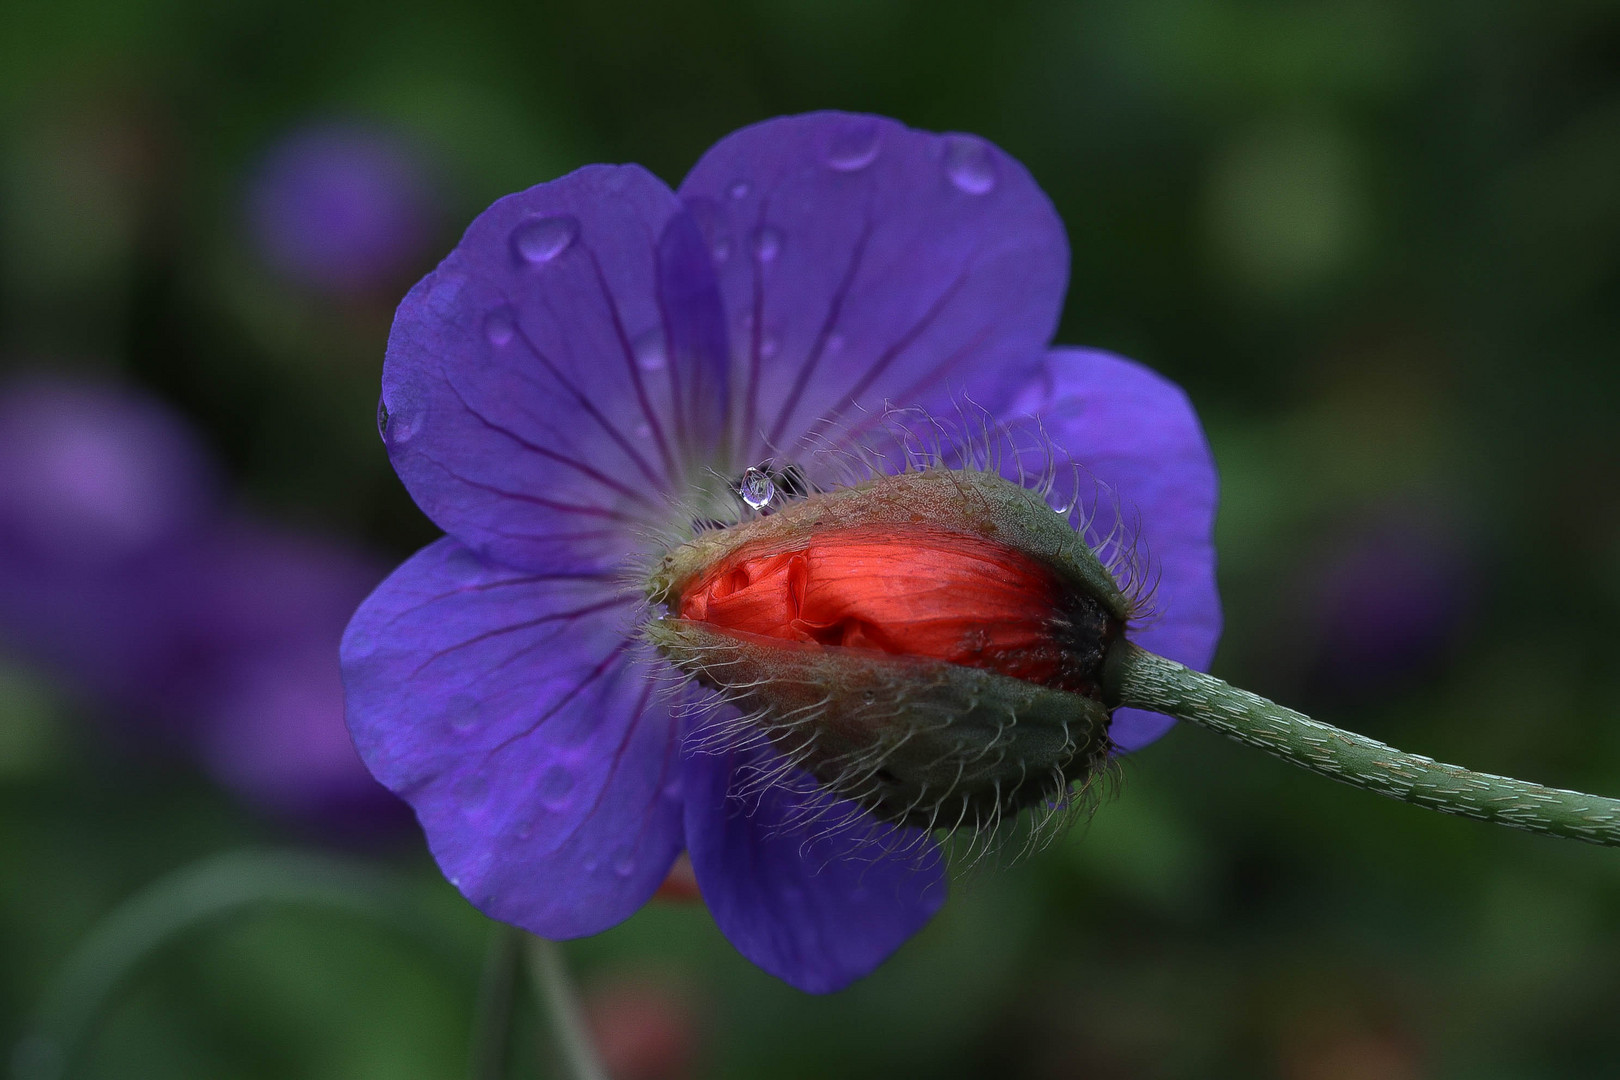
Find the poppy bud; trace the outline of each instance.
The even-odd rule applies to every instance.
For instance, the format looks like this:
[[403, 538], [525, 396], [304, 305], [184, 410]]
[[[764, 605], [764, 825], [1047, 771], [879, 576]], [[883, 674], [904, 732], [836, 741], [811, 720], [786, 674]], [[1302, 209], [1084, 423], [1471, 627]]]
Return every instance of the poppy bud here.
[[701, 535], [666, 554], [648, 577], [647, 595], [670, 614], [647, 624], [648, 639], [677, 667], [742, 710], [742, 724], [768, 738], [785, 757], [834, 793], [856, 801], [884, 820], [907, 825], [988, 827], [1029, 805], [1062, 802], [1072, 782], [1090, 779], [1108, 757], [1110, 712], [1098, 685], [1107, 653], [1121, 637], [1130, 608], [1112, 577], [1077, 533], [1036, 494], [993, 473], [938, 468], [891, 476], [793, 501], [773, 513]]

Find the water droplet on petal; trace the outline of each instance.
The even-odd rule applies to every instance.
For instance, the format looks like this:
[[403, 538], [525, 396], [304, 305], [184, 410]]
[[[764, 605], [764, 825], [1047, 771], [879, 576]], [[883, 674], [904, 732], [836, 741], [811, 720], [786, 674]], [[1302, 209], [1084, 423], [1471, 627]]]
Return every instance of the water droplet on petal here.
[[776, 228], [766, 225], [756, 230], [753, 236], [753, 252], [757, 260], [763, 263], [768, 263], [774, 260], [780, 252], [782, 241], [782, 235]]
[[633, 848], [627, 845], [616, 852], [613, 861], [613, 870], [619, 877], [629, 877], [634, 873], [636, 866], [635, 852]]
[[637, 424], [634, 430], [634, 434], [639, 438], [644, 440], [652, 438], [652, 430], [649, 424], [642, 422]]
[[881, 142], [881, 131], [876, 119], [865, 117], [850, 118], [833, 136], [825, 157], [826, 163], [834, 170], [845, 172], [857, 171], [870, 165], [878, 154]]
[[946, 136], [944, 159], [945, 171], [952, 184], [963, 192], [974, 195], [983, 195], [992, 190], [996, 183], [996, 166], [989, 146], [983, 140], [967, 135]]
[[507, 344], [515, 337], [516, 327], [514, 313], [510, 307], [504, 305], [489, 312], [485, 318], [483, 328], [487, 340], [493, 345], [499, 347]]
[[482, 811], [490, 795], [490, 787], [486, 778], [478, 773], [467, 773], [454, 782], [453, 791], [463, 813], [469, 815], [477, 815]]
[[779, 343], [775, 337], [770, 335], [765, 335], [761, 340], [759, 348], [760, 355], [762, 359], [770, 359], [774, 357], [778, 351], [779, 347]]
[[825, 348], [828, 353], [833, 354], [841, 353], [845, 347], [846, 343], [846, 339], [842, 333], [834, 332], [828, 336]]
[[747, 505], [756, 510], [763, 509], [773, 500], [776, 494], [775, 484], [768, 473], [755, 467], [748, 467], [739, 481], [738, 494]]
[[549, 262], [568, 248], [578, 236], [580, 222], [572, 215], [555, 215], [531, 218], [517, 225], [511, 233], [511, 242], [514, 253], [521, 262], [540, 264]]
[[562, 765], [552, 765], [542, 776], [538, 785], [538, 793], [542, 802], [548, 807], [554, 810], [562, 809], [568, 802], [575, 785], [575, 779], [572, 773]]
[[748, 182], [740, 180], [734, 183], [729, 190], [730, 197], [735, 200], [740, 200], [745, 198], [751, 193], [751, 188]]
[[663, 369], [667, 363], [667, 356], [662, 329], [655, 326], [638, 336], [632, 346], [638, 367], [645, 372], [655, 372]]
[[413, 436], [420, 425], [421, 411], [416, 398], [407, 387], [396, 387], [386, 391], [379, 399], [377, 414], [378, 430], [385, 444], [391, 448], [401, 446]]

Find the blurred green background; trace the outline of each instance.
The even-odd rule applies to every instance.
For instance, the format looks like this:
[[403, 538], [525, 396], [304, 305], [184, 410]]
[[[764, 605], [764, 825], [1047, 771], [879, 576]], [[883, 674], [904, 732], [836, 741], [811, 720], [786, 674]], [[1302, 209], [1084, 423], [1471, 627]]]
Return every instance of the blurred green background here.
[[[126, 379], [177, 406], [222, 457], [239, 498], [265, 516], [353, 541], [396, 561], [434, 536], [390, 471], [372, 423], [391, 306], [492, 199], [592, 161], [640, 161], [673, 183], [726, 131], [774, 114], [829, 107], [888, 113], [918, 127], [983, 133], [1027, 164], [1068, 223], [1073, 278], [1059, 340], [1123, 351], [1183, 383], [1205, 419], [1224, 483], [1218, 545], [1228, 622], [1216, 673], [1407, 749], [1558, 785], [1620, 794], [1620, 3], [1602, 1], [1003, 0], [746, 0], [701, 4], [208, 4], [187, 0], [10, 0], [0, 7], [0, 364]], [[832, 999], [792, 992], [734, 955], [699, 906], [654, 905], [621, 928], [568, 948], [603, 1030], [663, 1027], [667, 1052], [624, 1067], [624, 1076], [1571, 1080], [1620, 1076], [1620, 854], [1450, 819], [1331, 784], [1186, 728], [1126, 761], [1121, 797], [1033, 861], [970, 875], [941, 916], [877, 974]], [[104, 1014], [78, 1075], [87, 1077], [420, 1078], [463, 1076], [486, 926], [410, 843], [354, 855], [397, 879], [438, 948], [352, 915], [279, 907], [199, 929], [141, 968]], [[104, 744], [69, 692], [17, 661], [0, 664], [0, 1039], [12, 1044], [50, 977], [96, 920], [144, 885], [213, 852], [302, 843], [182, 769], [145, 765]], [[392, 281], [335, 293], [287, 278], [256, 252], [243, 203], [266, 148], [306, 125], [330, 120], [378, 125], [415, 147], [432, 182], [431, 228]], [[513, 1076], [552, 1070], [521, 999]]]

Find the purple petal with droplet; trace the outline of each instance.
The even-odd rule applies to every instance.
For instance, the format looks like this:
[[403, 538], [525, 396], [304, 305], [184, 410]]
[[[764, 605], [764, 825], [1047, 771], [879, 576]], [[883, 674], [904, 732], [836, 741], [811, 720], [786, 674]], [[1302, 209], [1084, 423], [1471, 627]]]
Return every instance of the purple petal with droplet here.
[[928, 921], [945, 901], [947, 891], [942, 854], [922, 832], [880, 824], [853, 804], [821, 793], [803, 774], [769, 784], [756, 793], [740, 794], [759, 773], [781, 765], [772, 751], [757, 749], [718, 754], [690, 753], [685, 764], [688, 781], [686, 828], [693, 867], [705, 902], [722, 932], [743, 955], [766, 971], [809, 993], [833, 993], [873, 970]]
[[468, 899], [488, 914], [546, 937], [565, 938], [598, 932], [628, 917], [657, 890], [683, 843], [678, 732], [632, 632], [633, 601], [613, 578], [567, 571], [527, 572], [492, 565], [449, 537], [421, 550], [364, 602], [343, 638], [342, 657], [350, 728], [362, 757], [379, 780], [414, 806], [441, 869]]
[[975, 136], [922, 133], [885, 118], [826, 112], [770, 120], [731, 134], [706, 153], [679, 188], [715, 252], [734, 347], [733, 412], [744, 436], [743, 457], [753, 462], [770, 450], [795, 453], [801, 438], [866, 423], [888, 403], [943, 409], [960, 393], [981, 401], [1012, 372], [1033, 373], [1056, 325], [1067, 277], [1068, 251], [1063, 227], [1050, 203], [1020, 163]]
[[[673, 222], [685, 212], [668, 188], [640, 167], [593, 166], [501, 200], [476, 219], [455, 251], [404, 299], [389, 339], [379, 420], [393, 463], [419, 505], [444, 529], [480, 553], [512, 566], [540, 569], [603, 567], [623, 559], [632, 538], [660, 522], [668, 490], [685, 469], [671, 422], [676, 369], [698, 389], [716, 386], [694, 372], [717, 346], [714, 331], [721, 323], [715, 291], [696, 278], [659, 290], [660, 238], [684, 234]], [[682, 360], [649, 372], [636, 342], [674, 332]], [[690, 267], [689, 246], [674, 245], [665, 260]]]

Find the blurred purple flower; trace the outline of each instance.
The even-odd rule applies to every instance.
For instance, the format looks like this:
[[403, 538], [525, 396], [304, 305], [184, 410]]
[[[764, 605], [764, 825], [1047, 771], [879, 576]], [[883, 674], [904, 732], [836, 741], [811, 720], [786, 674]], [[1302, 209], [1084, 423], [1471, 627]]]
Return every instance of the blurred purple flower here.
[[[1069, 257], [1061, 221], [1019, 163], [977, 137], [921, 133], [884, 118], [824, 113], [768, 121], [730, 135], [707, 153], [675, 193], [639, 166], [593, 166], [499, 201], [472, 223], [459, 247], [401, 303], [388, 347], [379, 420], [393, 464], [420, 507], [450, 535], [403, 564], [359, 609], [343, 643], [350, 726], [368, 766], [416, 809], [435, 857], [453, 884], [486, 913], [552, 939], [592, 934], [624, 920], [656, 892], [683, 847], [718, 927], [753, 962], [805, 991], [830, 992], [867, 973], [929, 919], [945, 898], [942, 862], [929, 839], [797, 785], [773, 785], [741, 802], [738, 794], [775, 756], [759, 746], [704, 753], [683, 739], [693, 722], [658, 685], [660, 662], [638, 639], [639, 597], [626, 572], [684, 522], [676, 505], [699, 486], [769, 458], [806, 462], [863, 437], [887, 401], [946, 413], [965, 395], [1003, 419], [1040, 411], [1047, 434], [1114, 492], [1155, 559], [1158, 619], [1133, 633], [1146, 646], [1196, 666], [1207, 663], [1221, 624], [1213, 574], [1214, 470], [1197, 420], [1180, 389], [1126, 359], [1047, 345], [1062, 304]], [[1166, 718], [1120, 710], [1113, 731], [1121, 746], [1142, 746], [1170, 726]], [[1105, 498], [1093, 526], [1104, 536], [1115, 524]]]
[[1313, 644], [1308, 674], [1314, 689], [1337, 697], [1370, 698], [1435, 668], [1468, 621], [1479, 559], [1457, 523], [1432, 509], [1403, 504], [1366, 513], [1360, 521], [1343, 529], [1309, 569], [1302, 610], [1311, 622], [1304, 637]]
[[260, 162], [248, 192], [248, 215], [253, 238], [263, 259], [289, 278], [317, 289], [356, 293], [389, 285], [419, 266], [429, 239], [433, 236], [437, 209], [426, 163], [405, 140], [384, 130], [357, 123], [331, 123], [299, 129], [275, 144]]
[[121, 734], [158, 737], [197, 757], [213, 776], [263, 811], [349, 834], [403, 818], [403, 806], [372, 779], [360, 763], [343, 725], [337, 645], [351, 609], [383, 575], [373, 563], [335, 545], [285, 534], [226, 514], [218, 496], [215, 468], [181, 419], [150, 399], [112, 387], [35, 379], [0, 389], [0, 642], [21, 657], [41, 664], [119, 718]]

